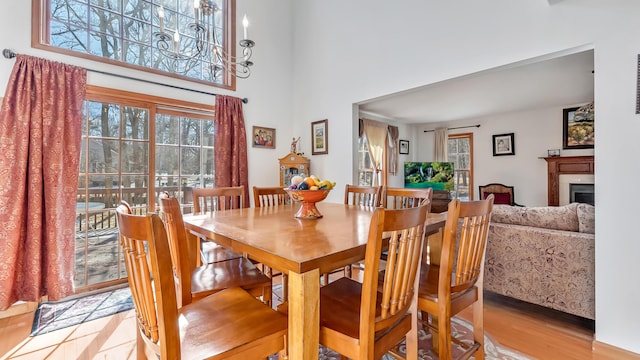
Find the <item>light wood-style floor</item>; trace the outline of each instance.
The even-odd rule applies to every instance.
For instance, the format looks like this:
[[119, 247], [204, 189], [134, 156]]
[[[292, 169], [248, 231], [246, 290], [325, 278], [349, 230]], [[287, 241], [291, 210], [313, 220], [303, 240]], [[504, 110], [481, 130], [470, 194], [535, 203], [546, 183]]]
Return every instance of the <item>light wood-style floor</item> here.
[[[493, 339], [510, 348], [538, 359], [584, 360], [589, 359], [608, 360], [631, 359], [638, 360], [640, 356], [622, 355], [618, 352], [594, 353], [591, 348], [593, 336], [592, 323], [555, 312], [550, 313], [538, 308], [496, 296], [486, 295], [485, 300], [485, 330]], [[34, 313], [29, 313], [0, 320], [0, 359], [48, 359], [113, 359], [122, 360], [135, 358], [135, 334], [136, 328], [134, 311], [132, 310], [83, 324], [30, 338], [29, 334], [31, 329]], [[469, 312], [461, 315], [469, 319]]]

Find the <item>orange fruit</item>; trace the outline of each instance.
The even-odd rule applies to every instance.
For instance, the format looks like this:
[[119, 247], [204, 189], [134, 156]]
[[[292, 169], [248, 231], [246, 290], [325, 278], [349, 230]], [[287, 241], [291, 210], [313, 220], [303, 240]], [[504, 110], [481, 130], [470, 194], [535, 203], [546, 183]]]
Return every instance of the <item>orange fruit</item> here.
[[308, 187], [315, 186], [315, 182], [312, 177], [307, 177], [304, 179], [304, 183], [305, 182], [310, 186]]

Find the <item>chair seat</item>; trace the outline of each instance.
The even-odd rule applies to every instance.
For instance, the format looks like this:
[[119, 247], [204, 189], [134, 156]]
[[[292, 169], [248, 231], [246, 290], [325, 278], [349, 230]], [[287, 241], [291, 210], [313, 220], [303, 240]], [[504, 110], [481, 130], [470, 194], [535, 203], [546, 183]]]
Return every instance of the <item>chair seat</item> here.
[[[320, 322], [322, 327], [326, 327], [346, 335], [355, 339], [359, 337], [360, 308], [361, 302], [362, 284], [349, 278], [343, 277], [325, 286], [321, 287], [320, 294], [321, 317]], [[380, 303], [381, 295], [379, 291], [376, 301], [376, 317], [380, 315]]]
[[198, 299], [217, 292], [226, 288], [241, 287], [246, 290], [257, 289], [267, 286], [271, 286], [271, 279], [259, 271], [255, 265], [248, 258], [240, 257], [240, 258], [204, 265], [197, 268], [193, 271], [191, 281], [191, 289], [194, 299]]
[[[436, 265], [426, 264], [422, 264], [420, 271], [420, 284], [418, 294], [418, 302], [423, 305], [422, 308], [427, 307], [426, 302], [430, 302], [434, 304], [433, 306], [435, 309], [438, 302], [438, 282], [440, 271], [440, 267]], [[451, 292], [452, 311], [452, 315], [457, 313], [460, 311], [453, 311], [458, 309], [457, 303], [465, 299], [464, 304], [468, 304], [472, 303], [478, 299], [478, 295], [477, 286], [472, 287], [459, 292]], [[464, 309], [465, 305], [460, 310]]]
[[[183, 306], [179, 311], [179, 331], [181, 335], [181, 349], [182, 359], [194, 359], [192, 360], [227, 358], [252, 348], [258, 343], [269, 347], [269, 342], [273, 343], [272, 348], [274, 354], [284, 347], [284, 337], [287, 331], [287, 318], [283, 315], [266, 306], [243, 290], [238, 288], [233, 288], [221, 291], [190, 304]], [[241, 354], [243, 358], [257, 358], [261, 355], [249, 352]]]
[[203, 241], [201, 244], [201, 249], [202, 263], [206, 264], [235, 259], [242, 258], [243, 255], [210, 241]]

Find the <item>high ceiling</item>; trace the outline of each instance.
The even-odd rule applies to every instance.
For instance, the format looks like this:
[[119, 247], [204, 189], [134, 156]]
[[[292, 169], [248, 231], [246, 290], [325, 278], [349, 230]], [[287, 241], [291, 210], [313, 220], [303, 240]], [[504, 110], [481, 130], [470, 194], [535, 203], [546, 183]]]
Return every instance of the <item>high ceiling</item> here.
[[534, 61], [497, 68], [385, 96], [361, 103], [360, 110], [363, 115], [370, 114], [408, 124], [444, 122], [474, 118], [495, 114], [522, 111], [546, 107], [576, 105], [592, 101], [594, 97], [593, 78], [594, 59], [593, 49], [546, 60]]

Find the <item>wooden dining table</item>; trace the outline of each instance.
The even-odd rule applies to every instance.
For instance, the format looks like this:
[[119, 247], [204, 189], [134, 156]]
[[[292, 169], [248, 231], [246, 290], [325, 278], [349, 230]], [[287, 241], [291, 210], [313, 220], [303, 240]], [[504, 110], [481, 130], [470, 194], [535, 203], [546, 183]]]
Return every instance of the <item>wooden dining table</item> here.
[[[324, 202], [316, 204], [323, 217], [315, 220], [303, 220], [293, 217], [300, 205], [296, 204], [271, 207], [247, 208], [221, 211], [200, 215], [184, 215], [185, 226], [191, 233], [248, 256], [253, 259], [268, 266], [288, 274], [289, 291], [288, 298], [288, 351], [290, 359], [317, 359], [319, 343], [319, 311], [320, 275], [364, 259], [371, 217], [375, 208], [370, 207]], [[430, 214], [427, 227], [427, 234], [437, 233], [444, 225], [446, 218], [446, 214]], [[194, 240], [189, 242], [192, 253], [197, 253], [195, 235]]]

